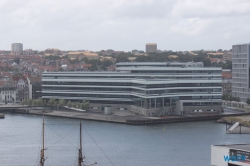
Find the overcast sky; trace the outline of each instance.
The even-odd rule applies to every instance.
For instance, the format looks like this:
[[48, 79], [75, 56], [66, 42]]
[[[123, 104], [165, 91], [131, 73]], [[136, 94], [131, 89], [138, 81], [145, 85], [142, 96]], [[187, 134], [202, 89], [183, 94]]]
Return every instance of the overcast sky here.
[[129, 51], [133, 49], [145, 50], [145, 43], [157, 43], [158, 49], [179, 51], [184, 50], [197, 50], [204, 49], [208, 50], [227, 49], [231, 49], [233, 44], [246, 43], [250, 43], [250, 0], [0, 0], [0, 50], [10, 50], [11, 43], [19, 42], [24, 44], [24, 49], [30, 49], [43, 50], [49, 48], [58, 48], [62, 50], [69, 50], [86, 49], [96, 51], [104, 49], [109, 49]]

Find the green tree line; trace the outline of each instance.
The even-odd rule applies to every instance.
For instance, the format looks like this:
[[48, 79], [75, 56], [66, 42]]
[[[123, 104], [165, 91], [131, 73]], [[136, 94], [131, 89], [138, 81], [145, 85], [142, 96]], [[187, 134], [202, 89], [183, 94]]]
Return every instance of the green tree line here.
[[[221, 67], [224, 69], [232, 69], [232, 63], [233, 62], [229, 61], [225, 63], [220, 62], [218, 63], [210, 63], [212, 62], [208, 59], [206, 58], [208, 57], [207, 53], [201, 51], [195, 53], [199, 55], [184, 54], [170, 51], [169, 52], [157, 53], [148, 53], [148, 56], [140, 55], [142, 56], [136, 56], [130, 53], [124, 53], [116, 55], [112, 55], [116, 58], [116, 62], [130, 62], [128, 58], [131, 57], [137, 57], [135, 61], [138, 62], [169, 62], [173, 61], [184, 62], [192, 62], [190, 61], [197, 62], [203, 62], [204, 66], [207, 67]], [[172, 59], [168, 57], [170, 55], [176, 55], [179, 57], [175, 58], [172, 58]], [[218, 55], [220, 56], [211, 56], [214, 58], [223, 58], [222, 55]]]
[[50, 107], [55, 108], [67, 106], [70, 107], [77, 108], [85, 110], [88, 110], [89, 108], [89, 102], [88, 102], [84, 100], [81, 102], [73, 102], [69, 100], [67, 101], [63, 99], [56, 100], [55, 98], [52, 98], [48, 100], [44, 100], [41, 98], [37, 99], [26, 99], [21, 102], [22, 105], [34, 106], [45, 107]]
[[235, 101], [240, 102], [240, 98], [238, 97], [234, 97], [230, 95], [223, 95], [222, 98], [224, 100]]

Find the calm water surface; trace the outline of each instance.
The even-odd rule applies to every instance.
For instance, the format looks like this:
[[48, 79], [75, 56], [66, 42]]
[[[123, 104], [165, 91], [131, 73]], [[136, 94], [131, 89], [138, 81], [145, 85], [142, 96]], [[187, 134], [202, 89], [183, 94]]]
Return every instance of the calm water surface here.
[[[110, 123], [90, 121], [82, 121], [83, 127], [83, 146], [87, 164], [97, 161], [99, 166], [113, 166], [103, 153], [104, 152], [115, 166], [163, 166], [167, 165], [172, 166], [210, 166], [210, 157], [211, 145], [216, 144], [245, 143], [249, 143], [250, 135], [244, 134], [241, 135], [235, 134], [230, 135], [225, 133], [225, 125], [217, 123], [211, 121], [152, 125], [138, 126]], [[41, 147], [42, 123], [42, 117], [31, 115], [6, 114], [5, 119], [0, 119], [0, 166], [7, 166], [21, 165], [25, 166], [39, 165], [39, 156]], [[79, 120], [69, 119], [63, 118], [45, 117], [45, 142], [47, 150], [45, 152], [46, 157], [45, 166], [69, 166], [77, 165], [77, 151], [79, 139]], [[95, 143], [91, 138], [95, 139]], [[99, 147], [104, 151], [102, 152]]]

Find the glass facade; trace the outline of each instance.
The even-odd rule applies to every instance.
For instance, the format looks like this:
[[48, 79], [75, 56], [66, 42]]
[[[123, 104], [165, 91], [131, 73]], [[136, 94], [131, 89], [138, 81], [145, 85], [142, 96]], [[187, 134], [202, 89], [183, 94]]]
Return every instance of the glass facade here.
[[[125, 67], [127, 72], [46, 72], [42, 74], [42, 97], [45, 99], [53, 98], [77, 101], [87, 100], [91, 103], [106, 103], [125, 104], [135, 105], [147, 108], [174, 107], [176, 106], [176, 102], [180, 100], [191, 100], [195, 102], [197, 99], [211, 101], [211, 99], [221, 99], [222, 95], [222, 91], [221, 68], [205, 68], [199, 63], [196, 67], [174, 67], [176, 68], [163, 66], [154, 63], [154, 67], [150, 67], [151, 70], [138, 67]], [[185, 63], [181, 65], [185, 66]]]

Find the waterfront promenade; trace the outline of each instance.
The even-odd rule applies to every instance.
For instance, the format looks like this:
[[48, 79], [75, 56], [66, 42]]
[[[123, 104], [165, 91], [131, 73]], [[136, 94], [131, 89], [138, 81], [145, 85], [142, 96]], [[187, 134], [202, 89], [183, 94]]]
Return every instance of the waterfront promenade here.
[[201, 114], [181, 116], [173, 115], [158, 117], [146, 117], [141, 115], [137, 115], [134, 113], [130, 111], [116, 111], [111, 114], [107, 115], [102, 112], [84, 111], [78, 111], [71, 109], [55, 110], [51, 110], [47, 108], [37, 107], [31, 107], [19, 105], [16, 105], [13, 107], [10, 106], [0, 107], [0, 113], [6, 111], [16, 113], [21, 113], [39, 115], [59, 117], [64, 117], [69, 118], [80, 119], [100, 121], [119, 123], [130, 124], [140, 125], [147, 124], [168, 123], [177, 122], [202, 121], [207, 120], [217, 120], [226, 117], [243, 116], [250, 115], [250, 111], [241, 111], [224, 108], [224, 113], [220, 114]]
[[239, 116], [243, 116], [250, 115], [250, 112], [242, 112], [225, 109], [225, 112], [222, 114], [206, 114], [198, 115], [178, 116], [174, 116], [152, 117], [146, 117], [139, 115], [134, 114], [128, 111], [118, 111], [109, 115], [104, 114], [99, 112], [86, 112], [70, 110], [34, 110], [30, 109], [28, 110], [24, 109], [20, 109], [14, 112], [20, 113], [31, 114], [48, 116], [61, 117], [90, 120], [101, 121], [118, 123], [131, 124], [139, 125], [148, 124], [168, 123], [179, 122], [199, 121], [210, 120], [217, 120], [224, 117]]

